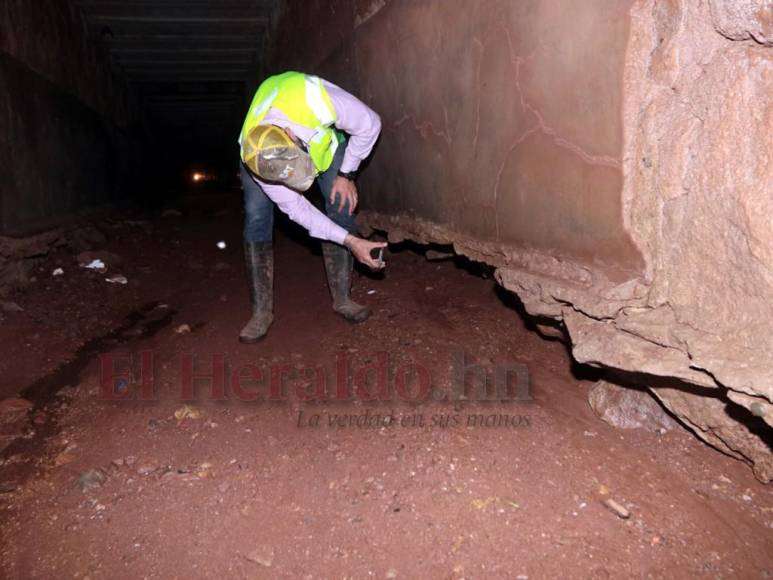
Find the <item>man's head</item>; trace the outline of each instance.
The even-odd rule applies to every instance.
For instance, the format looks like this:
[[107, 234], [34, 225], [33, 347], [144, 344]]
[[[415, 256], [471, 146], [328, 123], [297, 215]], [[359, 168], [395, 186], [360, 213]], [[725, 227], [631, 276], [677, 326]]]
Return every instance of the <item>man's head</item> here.
[[311, 158], [302, 143], [289, 131], [274, 125], [258, 125], [249, 132], [242, 144], [244, 162], [251, 171], [263, 180], [279, 183], [298, 191], [305, 191], [310, 188], [316, 176], [315, 168]]

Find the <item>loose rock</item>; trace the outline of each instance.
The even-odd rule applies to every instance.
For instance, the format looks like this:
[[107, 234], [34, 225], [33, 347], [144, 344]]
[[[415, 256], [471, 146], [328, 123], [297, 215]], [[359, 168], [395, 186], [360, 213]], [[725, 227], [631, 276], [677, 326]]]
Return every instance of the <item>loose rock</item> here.
[[273, 548], [259, 547], [245, 557], [250, 561], [265, 567], [271, 567], [274, 559], [274, 552]]
[[180, 334], [186, 334], [191, 332], [191, 327], [187, 324], [181, 324], [174, 329], [175, 333]]
[[81, 474], [78, 480], [79, 487], [84, 492], [100, 488], [106, 481], [107, 477], [104, 472], [98, 469], [92, 469]]
[[620, 518], [623, 519], [628, 519], [631, 515], [629, 510], [619, 503], [613, 499], [609, 498], [604, 501], [604, 506]]
[[675, 423], [651, 395], [646, 391], [623, 387], [600, 379], [591, 389], [589, 396], [589, 404], [599, 418], [613, 426], [625, 429], [645, 429], [651, 431], [669, 430], [674, 427]]

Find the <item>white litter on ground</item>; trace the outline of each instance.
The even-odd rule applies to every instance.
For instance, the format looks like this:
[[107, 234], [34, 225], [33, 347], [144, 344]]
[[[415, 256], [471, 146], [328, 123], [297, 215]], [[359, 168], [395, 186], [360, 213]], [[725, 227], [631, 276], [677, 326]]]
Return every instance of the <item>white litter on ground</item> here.
[[105, 264], [102, 260], [97, 259], [93, 260], [84, 266], [85, 268], [90, 269], [99, 270], [106, 269], [106, 265]]
[[128, 284], [128, 280], [125, 276], [118, 274], [105, 279], [106, 282], [116, 284], [121, 284], [123, 285]]
[[367, 293], [369, 295], [375, 294], [376, 292], [376, 290], [368, 290]]
[[224, 241], [220, 241], [217, 243], [217, 247], [222, 250], [226, 249], [227, 246], [225, 242]]
[[60, 276], [64, 274], [64, 270], [61, 268], [57, 268], [53, 270], [52, 275], [53, 276]]

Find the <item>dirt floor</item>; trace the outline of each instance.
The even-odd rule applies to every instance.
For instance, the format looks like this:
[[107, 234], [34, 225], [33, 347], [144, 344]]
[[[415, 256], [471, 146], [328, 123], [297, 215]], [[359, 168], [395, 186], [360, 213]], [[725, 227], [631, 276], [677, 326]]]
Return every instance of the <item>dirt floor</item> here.
[[[354, 296], [374, 309], [370, 321], [353, 327], [331, 312], [319, 249], [300, 242], [297, 230], [278, 237], [276, 245], [276, 317], [268, 337], [256, 346], [239, 345], [237, 335], [249, 312], [242, 266], [238, 196], [229, 194], [180, 205], [183, 215], [148, 214], [116, 217], [97, 225], [109, 239], [106, 249], [121, 258], [104, 274], [81, 268], [66, 248], [40, 262], [33, 285], [12, 299], [25, 310], [3, 314], [0, 399], [23, 395], [35, 405], [13, 429], [5, 427], [0, 467], [0, 561], [2, 578], [556, 578], [768, 578], [773, 576], [773, 490], [758, 483], [747, 466], [710, 449], [681, 428], [660, 433], [615, 429], [597, 419], [586, 402], [593, 374], [574, 368], [564, 346], [528, 330], [508, 297], [476, 266], [453, 261], [430, 262], [408, 247], [391, 252], [385, 276], [356, 276]], [[462, 364], [494, 370], [528, 368], [530, 401], [436, 400], [454, 390]], [[354, 384], [351, 400], [304, 401], [322, 385], [337, 396], [347, 374]], [[362, 400], [375, 391], [380, 369], [392, 391], [384, 401]], [[414, 403], [428, 380], [439, 395]], [[626, 520], [604, 505], [611, 498], [631, 514]], [[106, 283], [105, 278], [120, 272], [129, 279], [126, 285]], [[222, 382], [210, 379], [222, 360]], [[120, 375], [131, 358], [132, 377]]]

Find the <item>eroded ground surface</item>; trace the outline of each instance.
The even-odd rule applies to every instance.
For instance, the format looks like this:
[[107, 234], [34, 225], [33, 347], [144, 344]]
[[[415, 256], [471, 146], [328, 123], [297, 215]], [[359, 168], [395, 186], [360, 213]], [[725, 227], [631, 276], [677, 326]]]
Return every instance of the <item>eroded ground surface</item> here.
[[[13, 298], [25, 311], [6, 313], [0, 332], [4, 347], [2, 397], [25, 393], [35, 404], [17, 439], [3, 438], [0, 505], [3, 578], [273, 578], [280, 577], [471, 578], [768, 577], [773, 574], [773, 491], [756, 482], [747, 466], [717, 453], [680, 428], [664, 434], [617, 430], [596, 419], [586, 401], [593, 376], [573, 373], [565, 348], [528, 330], [508, 299], [473, 267], [447, 262], [428, 262], [408, 248], [391, 254], [384, 278], [356, 277], [355, 298], [370, 304], [375, 314], [366, 325], [350, 326], [331, 312], [320, 254], [284, 235], [276, 243], [276, 319], [268, 337], [257, 346], [240, 345], [235, 339], [248, 311], [241, 261], [239, 201], [234, 195], [186, 205], [181, 216], [141, 215], [99, 224], [122, 263], [107, 272], [125, 274], [130, 284], [106, 284], [105, 276], [78, 267], [66, 249], [45, 259], [31, 288]], [[334, 389], [337, 365], [345, 357], [350, 375], [386, 356], [393, 388], [411, 363], [443, 393], [454, 384], [453, 366], [461, 354], [486, 369], [523, 363], [529, 369], [532, 401], [406, 403], [393, 394], [389, 402], [306, 402], [295, 389], [327, 374]], [[133, 354], [135, 382], [112, 381], [120, 394], [137, 394], [142, 376], [141, 352], [153, 353], [152, 400], [107, 401], [100, 387], [100, 353]], [[186, 355], [193, 358], [196, 373], [208, 373], [219, 356], [225, 363], [225, 400], [212, 400], [209, 380], [197, 382], [194, 401], [182, 401]], [[244, 381], [241, 397], [269, 394], [270, 376], [285, 367], [287, 395], [275, 402], [239, 400], [230, 377], [233, 370], [263, 372], [262, 382]], [[356, 426], [364, 413], [395, 417], [390, 426]], [[602, 504], [610, 497], [631, 513], [624, 520]], [[339, 415], [353, 416], [354, 425], [330, 426]], [[468, 421], [480, 415], [496, 426], [469, 426]], [[50, 277], [57, 265], [66, 270], [64, 276]]]

